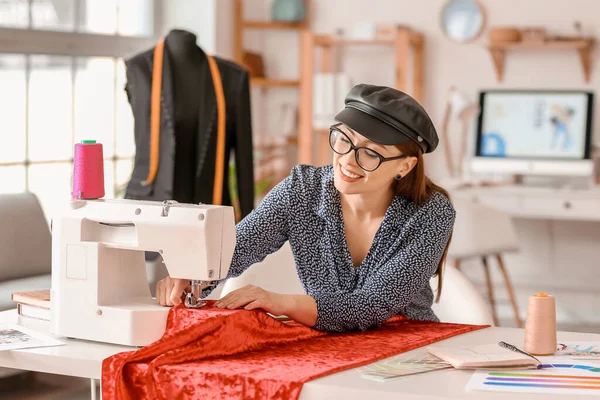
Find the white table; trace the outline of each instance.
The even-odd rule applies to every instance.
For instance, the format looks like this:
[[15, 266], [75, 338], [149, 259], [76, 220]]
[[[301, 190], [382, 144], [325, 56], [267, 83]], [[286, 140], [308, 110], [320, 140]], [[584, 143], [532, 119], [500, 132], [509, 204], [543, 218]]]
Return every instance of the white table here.
[[[362, 378], [360, 369], [353, 369], [331, 375], [306, 383], [303, 388], [301, 395], [302, 400], [343, 398], [348, 399], [375, 399], [379, 400], [394, 399], [481, 399], [540, 400], [541, 394], [532, 395], [511, 393], [467, 392], [464, 389], [471, 375], [471, 371], [446, 370], [399, 378], [385, 382], [378, 382]], [[63, 346], [0, 352], [0, 367], [5, 367], [96, 379], [100, 379], [102, 360], [116, 353], [133, 349], [129, 347], [66, 339], [67, 344]], [[503, 328], [489, 328], [451, 338], [438, 343], [446, 345], [466, 345], [495, 343], [502, 340], [522, 347], [524, 333], [523, 329]], [[48, 333], [49, 326], [48, 322], [19, 317], [14, 310], [0, 312], [0, 322], [17, 323], [40, 332]], [[559, 341], [600, 341], [600, 334], [569, 333], [559, 332], [558, 337]], [[423, 347], [405, 354], [423, 354], [427, 351]], [[545, 399], [568, 399], [568, 396], [544, 396]]]
[[479, 187], [456, 190], [452, 190], [452, 195], [464, 198], [502, 210], [516, 217], [531, 219], [544, 219], [600, 222], [600, 185], [587, 189], [562, 189], [538, 187], [529, 187], [521, 185], [509, 185], [494, 187]]

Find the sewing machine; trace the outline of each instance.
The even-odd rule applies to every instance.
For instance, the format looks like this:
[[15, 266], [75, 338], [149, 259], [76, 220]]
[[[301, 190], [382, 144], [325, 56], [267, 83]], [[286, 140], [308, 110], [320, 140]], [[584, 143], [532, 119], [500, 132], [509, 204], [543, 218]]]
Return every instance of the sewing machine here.
[[157, 340], [163, 335], [170, 307], [161, 307], [151, 295], [146, 272], [145, 251], [159, 252], [171, 278], [191, 279], [191, 291], [186, 293], [184, 301], [186, 307], [201, 307], [206, 303], [200, 299], [202, 286], [226, 278], [235, 246], [235, 224], [233, 208], [226, 206], [180, 204], [173, 201], [159, 202], [128, 200], [71, 200], [66, 209], [52, 219], [52, 266], [51, 317], [52, 333], [59, 336], [134, 346], [144, 346]]

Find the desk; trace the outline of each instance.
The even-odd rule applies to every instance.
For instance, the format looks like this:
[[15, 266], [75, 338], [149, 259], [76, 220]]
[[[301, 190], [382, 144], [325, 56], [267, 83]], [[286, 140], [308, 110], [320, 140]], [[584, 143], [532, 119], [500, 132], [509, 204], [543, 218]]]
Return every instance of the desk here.
[[[539, 400], [540, 394], [531, 395], [510, 393], [473, 392], [468, 393], [463, 390], [471, 375], [470, 371], [447, 370], [400, 378], [383, 383], [361, 378], [360, 369], [352, 369], [314, 380], [304, 384], [300, 400], [329, 399], [339, 398], [364, 400], [375, 398], [379, 400], [394, 399], [481, 399]], [[129, 350], [129, 347], [66, 339], [66, 346], [0, 352], [0, 367], [6, 367], [96, 379], [100, 379], [102, 360], [116, 353]], [[439, 343], [458, 346], [494, 343], [502, 340], [519, 345], [523, 343], [524, 331], [520, 329], [506, 328], [490, 328], [447, 339]], [[16, 323], [47, 334], [50, 325], [46, 322], [19, 317], [14, 310], [0, 312], [0, 322]], [[600, 334], [567, 333], [559, 332], [558, 339], [562, 341], [576, 340], [583, 341], [600, 341]], [[569, 396], [544, 396], [545, 399], [567, 400]], [[427, 350], [420, 348], [405, 354], [424, 354]]]
[[456, 189], [451, 191], [452, 196], [464, 198], [505, 211], [516, 217], [535, 219], [556, 219], [569, 220], [592, 221], [600, 222], [600, 187], [595, 187], [591, 189], [559, 189], [511, 185], [509, 186], [487, 187], [479, 187], [464, 189]]
[[[461, 202], [463, 213], [472, 201], [503, 212], [512, 217], [512, 224], [517, 238], [518, 252], [504, 254], [503, 258], [514, 288], [520, 310], [526, 310], [528, 298], [531, 294], [541, 291], [552, 293], [559, 299], [557, 318], [559, 325], [566, 324], [573, 326], [600, 326], [600, 315], [594, 305], [600, 303], [600, 292], [596, 286], [600, 276], [600, 245], [600, 186], [584, 189], [558, 189], [517, 185], [460, 188], [461, 182], [447, 182], [451, 195], [456, 203]], [[461, 268], [476, 285], [485, 291], [486, 285], [486, 276], [478, 258], [464, 261]], [[492, 225], [478, 214], [478, 222], [492, 229], [484, 228], [477, 231], [491, 243], [497, 239]], [[499, 301], [498, 313], [500, 320], [512, 318], [512, 310], [508, 305], [508, 301]], [[492, 274], [493, 290], [502, 295], [507, 292], [504, 283], [498, 274]], [[462, 214], [467, 221], [470, 217], [467, 212]]]

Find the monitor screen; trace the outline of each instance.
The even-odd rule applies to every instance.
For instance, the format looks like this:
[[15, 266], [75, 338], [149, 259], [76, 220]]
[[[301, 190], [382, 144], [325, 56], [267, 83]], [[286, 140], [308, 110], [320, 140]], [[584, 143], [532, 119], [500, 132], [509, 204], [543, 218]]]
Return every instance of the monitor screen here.
[[499, 90], [480, 92], [480, 112], [477, 129], [476, 157], [499, 157], [503, 158], [579, 160], [589, 158], [593, 99], [593, 93], [578, 91]]

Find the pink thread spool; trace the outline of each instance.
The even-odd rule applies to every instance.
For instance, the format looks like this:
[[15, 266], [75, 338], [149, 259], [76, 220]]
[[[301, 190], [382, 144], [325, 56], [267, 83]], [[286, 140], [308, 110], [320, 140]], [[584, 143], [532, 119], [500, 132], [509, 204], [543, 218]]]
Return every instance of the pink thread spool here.
[[103, 151], [102, 144], [98, 143], [94, 140], [84, 140], [80, 143], [75, 144], [74, 159], [73, 189], [72, 194], [72, 198], [77, 199], [96, 199], [101, 198], [105, 195], [104, 182], [103, 157]]

